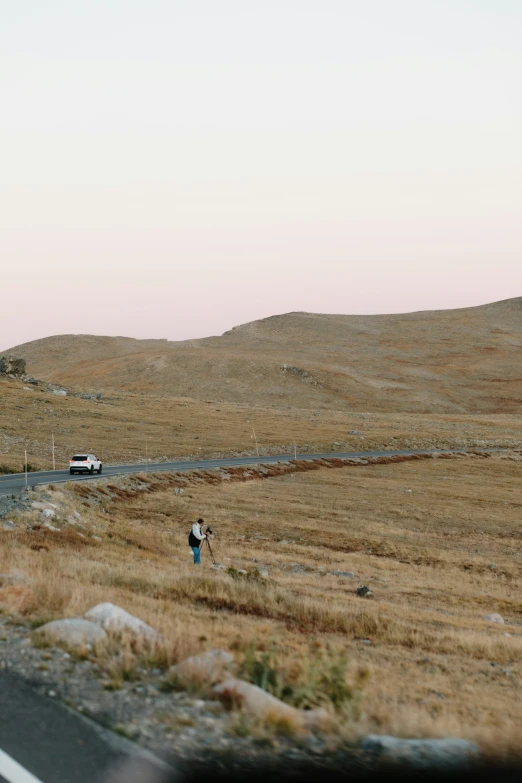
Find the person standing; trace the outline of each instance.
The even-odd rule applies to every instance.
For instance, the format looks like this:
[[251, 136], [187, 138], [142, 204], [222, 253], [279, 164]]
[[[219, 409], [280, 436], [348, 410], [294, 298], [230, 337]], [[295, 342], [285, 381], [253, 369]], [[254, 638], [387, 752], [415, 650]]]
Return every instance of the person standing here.
[[202, 541], [206, 539], [206, 535], [202, 532], [202, 526], [204, 523], [204, 519], [198, 519], [192, 526], [189, 536], [189, 545], [192, 549], [194, 557], [194, 564], [200, 564], [200, 548]]

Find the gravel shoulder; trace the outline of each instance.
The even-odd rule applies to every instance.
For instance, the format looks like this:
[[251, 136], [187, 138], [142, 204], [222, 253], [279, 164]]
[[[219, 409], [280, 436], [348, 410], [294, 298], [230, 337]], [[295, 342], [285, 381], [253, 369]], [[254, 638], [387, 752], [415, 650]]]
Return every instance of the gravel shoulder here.
[[343, 743], [339, 738], [310, 735], [301, 739], [267, 734], [247, 737], [238, 736], [238, 716], [225, 710], [218, 701], [196, 697], [186, 692], [163, 693], [160, 687], [165, 673], [156, 669], [139, 671], [137, 681], [122, 683], [120, 690], [108, 690], [99, 667], [93, 659], [76, 657], [58, 648], [39, 648], [32, 645], [30, 625], [13, 623], [0, 617], [0, 670], [16, 675], [41, 695], [60, 702], [103, 727], [147, 749], [181, 769], [192, 769], [214, 763], [224, 768], [241, 767], [254, 767], [259, 764], [302, 764], [331, 768], [346, 769], [347, 763], [355, 769], [367, 766], [371, 759], [355, 747]]

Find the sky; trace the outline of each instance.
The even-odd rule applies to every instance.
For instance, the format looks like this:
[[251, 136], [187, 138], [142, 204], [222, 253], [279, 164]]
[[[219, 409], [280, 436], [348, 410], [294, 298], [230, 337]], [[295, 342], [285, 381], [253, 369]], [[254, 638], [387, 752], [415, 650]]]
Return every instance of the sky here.
[[464, 307], [522, 295], [522, 4], [517, 0], [131, 0], [0, 0], [0, 349], [62, 332], [177, 339], [215, 335], [241, 323], [283, 312], [376, 313]]

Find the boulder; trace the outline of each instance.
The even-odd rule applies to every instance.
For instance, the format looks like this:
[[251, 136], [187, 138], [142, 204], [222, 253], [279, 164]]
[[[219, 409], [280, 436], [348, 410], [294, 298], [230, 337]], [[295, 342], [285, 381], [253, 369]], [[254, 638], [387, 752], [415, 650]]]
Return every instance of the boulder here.
[[46, 508], [48, 509], [44, 509], [41, 513], [42, 518], [43, 518], [47, 520], [55, 517], [56, 513], [54, 509]]
[[307, 711], [298, 709], [285, 703], [257, 686], [242, 680], [230, 678], [212, 688], [214, 693], [223, 700], [239, 707], [254, 717], [270, 721], [275, 724], [287, 724], [299, 729], [311, 729], [325, 723], [330, 719], [325, 709], [319, 709]]
[[109, 602], [96, 605], [85, 614], [85, 618], [101, 627], [106, 631], [113, 633], [117, 633], [128, 632], [134, 635], [152, 640], [160, 636], [151, 626], [117, 606]]
[[374, 596], [373, 592], [367, 586], [363, 585], [358, 588], [357, 587], [356, 594], [358, 597], [367, 598], [373, 598]]
[[5, 354], [0, 357], [0, 375], [5, 375], [17, 377], [21, 377], [25, 376], [26, 370], [26, 364], [24, 359], [16, 357], [11, 354]]
[[380, 763], [399, 763], [403, 765], [419, 768], [451, 768], [467, 766], [477, 761], [479, 754], [479, 749], [476, 744], [462, 739], [454, 738], [430, 739], [404, 739], [391, 736], [369, 735], [362, 740], [361, 749], [375, 756]]
[[215, 649], [200, 655], [190, 657], [170, 668], [169, 675], [173, 675], [183, 681], [194, 682], [214, 685], [222, 681], [228, 677], [230, 673], [230, 669], [234, 662], [233, 656], [229, 653], [219, 649]]
[[48, 502], [36, 501], [32, 501], [31, 503], [31, 507], [35, 509], [42, 510], [52, 510], [52, 511], [56, 510], [57, 506], [55, 504]]
[[496, 623], [500, 624], [504, 624], [504, 620], [502, 616], [500, 614], [496, 613], [491, 613], [484, 616], [483, 619], [487, 621]]
[[15, 529], [16, 526], [14, 522], [10, 520], [6, 520], [1, 522], [3, 530], [11, 530]]
[[349, 571], [336, 570], [328, 572], [332, 575], [340, 577], [349, 578], [355, 578], [355, 574], [354, 573], [350, 571]]
[[77, 647], [83, 645], [92, 645], [98, 642], [102, 642], [107, 639], [107, 635], [103, 629], [97, 624], [81, 618], [66, 618], [68, 619], [57, 620], [47, 623], [36, 630], [35, 635], [52, 643], [61, 644], [70, 647]]

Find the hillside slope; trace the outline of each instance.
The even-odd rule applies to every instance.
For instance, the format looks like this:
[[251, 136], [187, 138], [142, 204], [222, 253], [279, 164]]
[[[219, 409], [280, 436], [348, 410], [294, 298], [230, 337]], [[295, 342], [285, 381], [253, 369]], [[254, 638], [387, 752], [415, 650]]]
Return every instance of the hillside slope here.
[[517, 412], [522, 404], [522, 297], [473, 308], [392, 315], [328, 315], [297, 313], [275, 316], [239, 326], [218, 337], [179, 342], [84, 335], [65, 335], [46, 338], [11, 348], [12, 352], [26, 359], [29, 372], [46, 380], [95, 389], [119, 389], [236, 402], [378, 411], [433, 412]]

